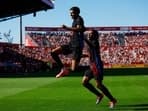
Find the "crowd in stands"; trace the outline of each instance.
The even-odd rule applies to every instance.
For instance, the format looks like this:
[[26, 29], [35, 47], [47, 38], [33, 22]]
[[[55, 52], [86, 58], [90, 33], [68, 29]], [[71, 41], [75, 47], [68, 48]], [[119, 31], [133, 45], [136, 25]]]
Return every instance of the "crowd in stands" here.
[[[51, 57], [50, 54], [51, 49], [58, 46], [62, 44], [66, 44], [69, 40], [71, 36], [71, 32], [50, 32], [46, 33], [36, 32], [28, 32], [27, 34], [29, 35], [31, 39], [35, 41], [38, 45], [38, 47], [25, 47], [27, 46], [20, 47], [19, 45], [15, 45], [11, 44], [11, 45], [6, 44], [4, 45], [0, 44], [0, 72], [10, 71], [17, 72], [33, 72], [43, 70], [47, 70], [49, 65], [53, 65], [54, 62]], [[112, 65], [122, 65], [141, 64], [148, 65], [148, 33], [146, 32], [100, 32], [99, 40], [101, 48], [101, 56], [105, 67], [112, 67]], [[68, 57], [63, 55], [60, 55], [62, 59], [63, 62], [67, 65], [71, 64], [71, 56], [69, 55]], [[81, 59], [80, 65], [83, 66], [88, 66], [89, 62], [88, 57], [85, 57]], [[87, 46], [85, 46], [83, 52], [85, 54], [87, 54]], [[11, 71], [10, 69], [11, 66]]]
[[[104, 63], [105, 64], [144, 64], [148, 64], [148, 57], [147, 52], [148, 54], [148, 47], [147, 49], [148, 43], [148, 33], [146, 32], [107, 32], [109, 33], [103, 32], [105, 33], [100, 33], [99, 42], [100, 42], [101, 50], [101, 56]], [[70, 36], [70, 34], [66, 33], [50, 33], [46, 34], [36, 33], [29, 33], [33, 39], [33, 40], [38, 41], [35, 39], [42, 38], [43, 34], [44, 36], [50, 45], [50, 48], [55, 47], [61, 44], [65, 44], [65, 43], [69, 42]], [[84, 66], [89, 64], [88, 58], [82, 58], [80, 64]], [[62, 56], [63, 60], [66, 64], [69, 64], [70, 60], [69, 61], [70, 55], [69, 58]], [[83, 51], [84, 51], [85, 55], [87, 53], [86, 46]], [[38, 38], [32, 36], [37, 35]], [[41, 40], [40, 42], [42, 42]], [[87, 36], [87, 33], [86, 34]]]
[[[48, 67], [47, 62], [42, 61], [45, 60], [41, 58], [42, 56], [41, 52], [39, 53], [40, 48], [35, 48], [23, 47], [19, 47], [19, 45], [16, 47], [14, 47], [11, 43], [11, 45], [3, 47], [4, 46], [0, 46], [0, 73], [8, 73], [12, 72], [19, 73], [17, 72], [25, 73], [36, 72], [49, 69], [51, 67]], [[44, 52], [43, 54], [45, 54]]]
[[100, 40], [101, 46], [101, 56], [104, 63], [114, 65], [119, 64], [123, 65], [138, 64], [148, 64], [148, 33], [144, 33], [140, 32], [139, 33], [135, 32], [131, 32], [127, 33], [120, 33], [119, 36], [115, 33], [111, 33], [106, 35], [107, 34], [101, 34]]

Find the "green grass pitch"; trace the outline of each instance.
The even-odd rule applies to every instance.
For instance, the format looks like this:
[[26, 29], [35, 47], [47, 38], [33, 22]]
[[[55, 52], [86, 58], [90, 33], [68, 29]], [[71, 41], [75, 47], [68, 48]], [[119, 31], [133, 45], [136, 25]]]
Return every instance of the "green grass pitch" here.
[[[109, 107], [108, 109], [108, 104], [109, 100], [105, 97], [99, 105], [95, 104], [96, 97], [82, 86], [81, 81], [82, 77], [76, 77], [68, 76], [70, 77], [65, 77], [57, 79], [55, 77], [21, 78], [0, 78], [0, 111], [110, 111]], [[117, 98], [118, 102], [116, 106], [113, 110], [116, 111], [148, 111], [148, 75], [134, 75], [130, 76], [105, 76], [103, 81], [104, 83], [115, 97]], [[96, 83], [92, 80], [92, 85]]]

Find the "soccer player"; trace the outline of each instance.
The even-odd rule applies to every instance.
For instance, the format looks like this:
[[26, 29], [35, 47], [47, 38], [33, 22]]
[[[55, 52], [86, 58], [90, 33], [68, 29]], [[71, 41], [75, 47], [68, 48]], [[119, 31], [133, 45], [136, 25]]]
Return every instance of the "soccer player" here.
[[[88, 70], [86, 70], [84, 75], [82, 81], [83, 86], [86, 87], [86, 88], [97, 96], [97, 99], [96, 104], [99, 104], [103, 98], [104, 96], [104, 95], [108, 97], [110, 101], [109, 103], [109, 107], [111, 108], [115, 108], [114, 107], [117, 101], [116, 100], [111, 94], [104, 84], [103, 84], [102, 80], [103, 82], [103, 64], [101, 60], [100, 53], [100, 48], [98, 40], [99, 35], [97, 31], [95, 30], [90, 30], [89, 34], [87, 35], [89, 36], [84, 39], [88, 46], [88, 48], [89, 56], [88, 54], [90, 61], [90, 66]], [[96, 82], [96, 87], [100, 89], [102, 93], [100, 93], [89, 81], [93, 78], [94, 78]]]
[[67, 45], [63, 45], [56, 48], [51, 51], [51, 55], [52, 57], [59, 66], [61, 69], [61, 70], [56, 76], [56, 78], [58, 78], [69, 74], [69, 69], [64, 66], [60, 59], [58, 55], [61, 54], [67, 55], [68, 54], [72, 54], [71, 70], [74, 71], [75, 71], [75, 70], [79, 63], [82, 55], [82, 52], [84, 44], [83, 42], [84, 38], [84, 33], [85, 29], [84, 22], [83, 18], [78, 14], [80, 14], [80, 10], [79, 7], [73, 7], [71, 8], [70, 9], [70, 14], [73, 20], [72, 25], [72, 27], [69, 27], [65, 25], [62, 25], [63, 28], [67, 30], [72, 32], [72, 36], [69, 43]]

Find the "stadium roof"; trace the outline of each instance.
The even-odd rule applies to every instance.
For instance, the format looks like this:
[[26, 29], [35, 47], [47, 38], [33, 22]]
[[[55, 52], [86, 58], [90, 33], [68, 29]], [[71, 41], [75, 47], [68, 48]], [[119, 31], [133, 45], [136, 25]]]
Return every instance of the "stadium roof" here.
[[0, 21], [4, 21], [12, 18], [15, 18], [21, 15], [21, 16], [33, 13], [35, 14], [36, 12], [44, 10], [46, 11], [46, 10], [54, 8], [54, 6], [51, 0], [1, 0], [0, 3]]

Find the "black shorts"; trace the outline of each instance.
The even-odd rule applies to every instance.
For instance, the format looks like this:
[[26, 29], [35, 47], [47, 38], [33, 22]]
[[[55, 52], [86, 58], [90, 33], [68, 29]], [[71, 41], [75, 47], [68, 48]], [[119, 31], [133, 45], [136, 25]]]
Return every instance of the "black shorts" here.
[[88, 77], [90, 79], [94, 78], [95, 80], [102, 81], [103, 79], [103, 74], [101, 74], [97, 75], [97, 76], [93, 74], [93, 72], [89, 67], [89, 69], [85, 71], [84, 76]]
[[74, 58], [76, 61], [80, 61], [82, 54], [82, 48], [80, 47], [73, 47], [69, 44], [70, 45], [63, 45], [61, 46], [62, 50], [62, 53], [65, 55], [71, 54], [73, 60]]

